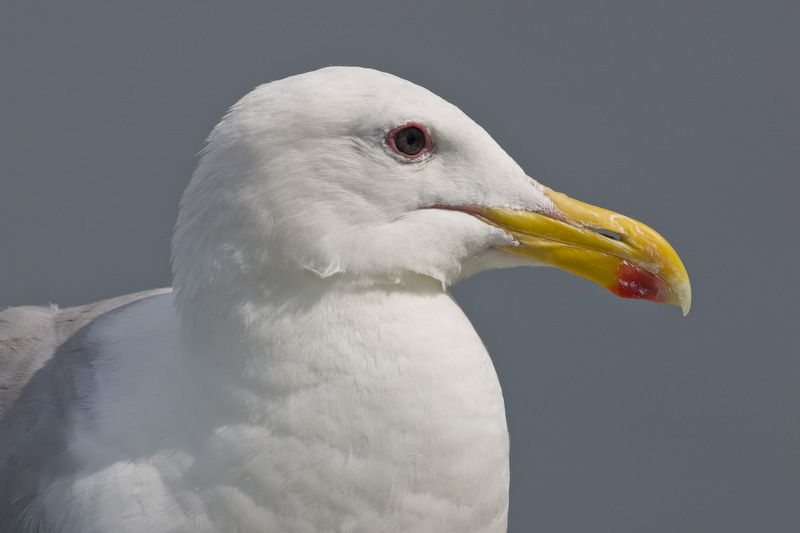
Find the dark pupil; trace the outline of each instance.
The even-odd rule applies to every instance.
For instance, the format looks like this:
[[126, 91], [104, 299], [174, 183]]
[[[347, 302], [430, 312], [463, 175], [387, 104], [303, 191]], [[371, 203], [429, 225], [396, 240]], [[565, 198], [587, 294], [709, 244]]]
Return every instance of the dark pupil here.
[[398, 132], [395, 136], [395, 143], [398, 149], [402, 152], [409, 155], [416, 155], [425, 147], [425, 140], [423, 132], [418, 127], [408, 127]]

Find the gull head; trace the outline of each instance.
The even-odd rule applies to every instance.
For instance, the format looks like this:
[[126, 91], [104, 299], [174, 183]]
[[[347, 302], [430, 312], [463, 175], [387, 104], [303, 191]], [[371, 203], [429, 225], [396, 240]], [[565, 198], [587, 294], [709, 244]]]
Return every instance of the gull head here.
[[553, 265], [602, 284], [618, 295], [676, 304], [688, 312], [691, 298], [688, 276], [673, 248], [652, 229], [627, 217], [582, 203], [548, 189], [527, 175], [489, 134], [456, 107], [423, 88], [392, 75], [364, 68], [331, 67], [262, 85], [236, 103], [211, 133], [183, 199], [173, 242], [173, 266], [179, 306], [209, 291], [268, 288], [276, 279], [321, 280], [369, 285], [414, 283], [422, 279], [434, 280], [445, 288], [480, 270], [523, 265]]

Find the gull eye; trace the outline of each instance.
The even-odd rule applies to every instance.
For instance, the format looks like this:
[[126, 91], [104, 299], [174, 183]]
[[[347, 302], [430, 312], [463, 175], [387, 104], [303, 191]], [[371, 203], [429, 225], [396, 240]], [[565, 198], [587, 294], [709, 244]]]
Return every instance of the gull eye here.
[[410, 159], [415, 159], [430, 151], [432, 144], [431, 138], [424, 126], [414, 123], [410, 123], [394, 129], [387, 134], [387, 141], [392, 150], [400, 155]]

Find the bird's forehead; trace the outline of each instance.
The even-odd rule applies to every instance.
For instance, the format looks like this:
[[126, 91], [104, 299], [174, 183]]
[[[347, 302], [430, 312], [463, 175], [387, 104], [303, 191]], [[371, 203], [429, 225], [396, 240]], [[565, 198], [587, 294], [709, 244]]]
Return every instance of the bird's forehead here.
[[362, 131], [394, 125], [406, 121], [418, 121], [426, 123], [443, 124], [468, 120], [456, 107], [424, 88], [392, 75], [368, 69], [345, 67], [330, 67], [324, 69], [288, 78], [261, 86], [242, 102], [243, 111], [267, 114], [280, 119], [283, 124], [291, 127], [300, 126], [304, 129], [313, 129], [317, 127], [322, 131], [329, 131], [336, 127], [348, 130]]

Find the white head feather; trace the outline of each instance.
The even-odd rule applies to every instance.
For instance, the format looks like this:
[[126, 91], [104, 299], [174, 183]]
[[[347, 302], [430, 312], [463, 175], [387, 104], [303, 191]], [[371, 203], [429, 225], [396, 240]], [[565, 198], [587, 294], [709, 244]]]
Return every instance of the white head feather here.
[[[506, 232], [460, 212], [426, 208], [437, 205], [505, 206], [533, 210], [553, 208], [542, 188], [523, 171], [484, 130], [453, 105], [421, 87], [392, 75], [364, 68], [330, 67], [260, 86], [235, 104], [209, 137], [197, 170], [184, 196], [173, 243], [174, 276], [180, 306], [212, 288], [225, 291], [237, 286], [266, 286], [277, 276], [313, 274], [323, 278], [335, 277], [359, 283], [396, 283], [423, 274], [448, 286], [479, 270], [527, 262], [514, 256], [492, 252], [492, 247], [513, 242]], [[435, 146], [430, 153], [413, 161], [394, 153], [387, 143], [387, 132], [408, 122], [426, 126]]]

